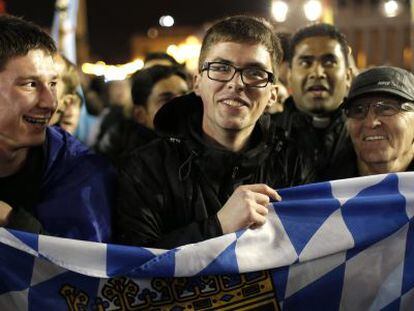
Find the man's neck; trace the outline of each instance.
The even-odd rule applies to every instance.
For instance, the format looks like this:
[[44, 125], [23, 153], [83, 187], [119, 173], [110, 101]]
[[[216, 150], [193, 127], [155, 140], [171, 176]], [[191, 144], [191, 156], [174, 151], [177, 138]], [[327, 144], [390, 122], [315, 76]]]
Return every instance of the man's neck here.
[[406, 171], [410, 164], [412, 160], [406, 159], [403, 161], [384, 162], [376, 163], [370, 163], [369, 165], [363, 162], [358, 160], [358, 171], [360, 175], [360, 176], [364, 176], [377, 174], [381, 174], [398, 172], [402, 172]]
[[16, 150], [9, 150], [0, 146], [0, 178], [9, 176], [14, 174], [20, 170], [24, 165], [26, 161], [29, 149], [30, 148], [23, 148]]
[[235, 152], [240, 152], [247, 148], [251, 134], [253, 129], [245, 129], [241, 131], [223, 131], [218, 135], [214, 135], [214, 137], [203, 131], [203, 136], [206, 141], [210, 143], [224, 148], [230, 151]]

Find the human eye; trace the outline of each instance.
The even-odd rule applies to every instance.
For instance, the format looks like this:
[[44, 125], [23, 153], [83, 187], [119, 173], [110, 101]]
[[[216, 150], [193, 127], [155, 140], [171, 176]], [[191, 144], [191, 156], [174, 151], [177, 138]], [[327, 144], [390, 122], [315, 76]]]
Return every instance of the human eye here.
[[37, 86], [37, 82], [35, 81], [29, 80], [31, 81], [24, 81], [20, 83], [20, 87], [21, 86], [27, 89], [36, 88]]
[[353, 118], [360, 118], [364, 116], [365, 115], [366, 105], [360, 104], [354, 104], [348, 108], [347, 115], [348, 117]]
[[392, 103], [383, 102], [379, 102], [374, 106], [376, 107], [376, 111], [379, 115], [383, 115], [388, 116], [392, 115], [398, 112], [399, 110], [399, 109], [396, 104]]
[[298, 61], [298, 65], [303, 68], [307, 68], [311, 67], [312, 63], [311, 59], [303, 58]]
[[333, 67], [337, 64], [337, 60], [333, 57], [328, 57], [322, 60], [322, 62], [324, 67]]
[[55, 88], [56, 88], [58, 82], [54, 80], [55, 81], [52, 81], [49, 83], [50, 87]]
[[219, 72], [227, 72], [231, 71], [231, 66], [229, 64], [221, 63], [210, 63], [209, 70]]
[[256, 79], [263, 79], [267, 78], [267, 73], [263, 69], [257, 68], [245, 68], [244, 71], [244, 75], [249, 78]]

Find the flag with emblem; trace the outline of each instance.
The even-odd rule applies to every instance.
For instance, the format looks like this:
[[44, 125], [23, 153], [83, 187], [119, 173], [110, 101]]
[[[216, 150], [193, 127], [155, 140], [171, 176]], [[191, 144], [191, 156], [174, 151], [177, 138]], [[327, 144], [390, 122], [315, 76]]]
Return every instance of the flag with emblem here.
[[199, 243], [184, 246], [171, 250], [152, 249], [90, 242], [52, 237], [4, 229], [0, 229], [0, 310], [121, 310], [361, 310], [414, 310], [414, 194], [413, 189], [414, 173], [385, 174], [313, 184], [280, 190], [283, 200], [272, 205], [265, 226], [254, 230], [248, 229]]

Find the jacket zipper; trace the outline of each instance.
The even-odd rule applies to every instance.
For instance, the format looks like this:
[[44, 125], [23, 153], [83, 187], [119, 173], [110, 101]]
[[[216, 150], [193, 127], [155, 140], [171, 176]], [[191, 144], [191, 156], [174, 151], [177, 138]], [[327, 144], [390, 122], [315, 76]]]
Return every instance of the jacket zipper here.
[[240, 167], [236, 166], [233, 168], [232, 175], [232, 179], [234, 180], [238, 172], [239, 168]]

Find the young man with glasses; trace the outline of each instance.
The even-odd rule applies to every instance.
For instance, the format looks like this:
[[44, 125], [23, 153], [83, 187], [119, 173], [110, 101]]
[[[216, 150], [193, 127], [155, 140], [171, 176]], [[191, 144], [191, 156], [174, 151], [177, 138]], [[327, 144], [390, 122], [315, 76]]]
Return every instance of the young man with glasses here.
[[267, 23], [259, 19], [245, 16], [236, 16], [222, 20], [211, 27], [207, 32], [202, 45], [198, 72], [194, 79], [194, 93], [178, 98], [163, 106], [155, 117], [155, 128], [166, 136], [131, 154], [120, 168], [120, 204], [117, 210], [115, 233], [120, 243], [163, 248], [170, 248], [215, 237], [245, 228], [257, 228], [266, 221], [268, 203], [272, 200], [281, 200], [275, 189], [305, 182], [302, 177], [309, 172], [303, 165], [303, 160], [294, 149], [275, 137], [269, 130], [269, 117], [262, 114], [265, 108], [277, 99], [277, 89], [275, 83], [277, 76], [276, 68], [281, 56], [279, 41]]
[[395, 172], [410, 171], [414, 169], [414, 75], [408, 71], [395, 67], [383, 66], [369, 69], [356, 77], [352, 84], [348, 97], [343, 104], [343, 109], [347, 118], [346, 125], [351, 138], [354, 150], [343, 154], [343, 159], [340, 161], [341, 165], [327, 178], [342, 178]]

